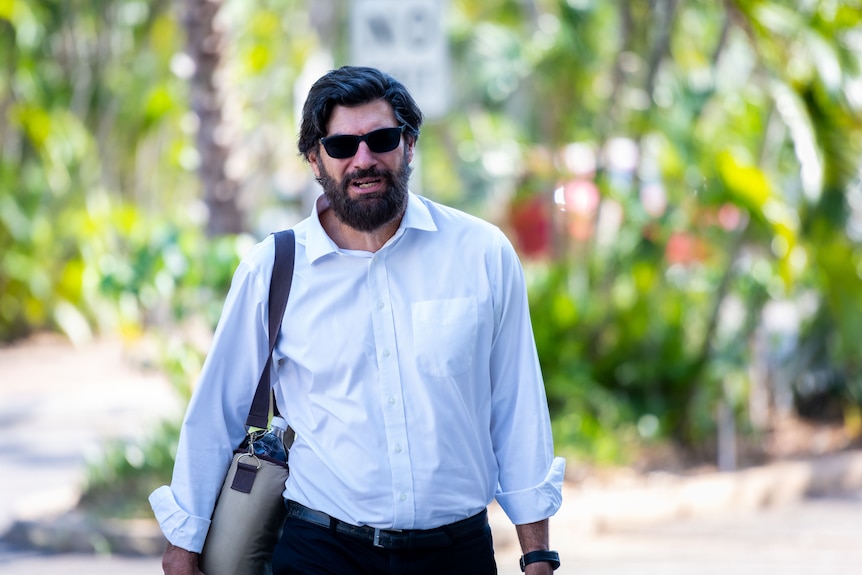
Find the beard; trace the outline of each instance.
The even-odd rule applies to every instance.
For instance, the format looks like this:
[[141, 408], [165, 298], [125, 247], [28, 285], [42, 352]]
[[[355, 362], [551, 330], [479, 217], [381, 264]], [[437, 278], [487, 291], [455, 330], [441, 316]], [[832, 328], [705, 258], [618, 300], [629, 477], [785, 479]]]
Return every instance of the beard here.
[[[407, 160], [406, 152], [397, 171], [381, 170], [376, 168], [362, 169], [345, 175], [340, 182], [331, 177], [321, 162], [320, 165], [320, 176], [316, 179], [321, 185], [333, 211], [339, 221], [350, 227], [363, 232], [373, 231], [396, 219], [403, 214], [407, 204], [409, 176], [412, 170]], [[351, 198], [349, 192], [350, 182], [357, 179], [370, 179], [383, 179], [387, 185], [383, 192], [363, 195], [357, 198]]]

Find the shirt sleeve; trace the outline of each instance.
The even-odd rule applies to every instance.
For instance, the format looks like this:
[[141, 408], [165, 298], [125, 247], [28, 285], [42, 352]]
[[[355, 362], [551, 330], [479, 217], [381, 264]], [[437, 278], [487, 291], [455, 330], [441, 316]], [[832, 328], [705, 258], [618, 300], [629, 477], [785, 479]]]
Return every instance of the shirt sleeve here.
[[257, 262], [271, 261], [274, 252], [273, 241], [269, 238], [258, 245], [247, 258], [242, 261], [235, 272], [215, 334], [198, 382], [186, 412], [180, 434], [171, 485], [161, 487], [152, 493], [149, 500], [161, 528], [168, 542], [193, 552], [201, 552], [209, 528], [211, 515], [234, 450], [242, 441], [246, 432], [245, 423], [256, 386], [265, 363], [268, 346], [267, 322], [269, 278], [272, 266], [261, 265]]
[[517, 525], [539, 521], [554, 515], [561, 506], [565, 462], [563, 458], [555, 457], [546, 395], [531, 325], [525, 278], [522, 267], [511, 244], [502, 237], [496, 268], [500, 276], [495, 281], [495, 330], [491, 356], [492, 402], [492, 439], [499, 470], [499, 478], [496, 499], [511, 521]]

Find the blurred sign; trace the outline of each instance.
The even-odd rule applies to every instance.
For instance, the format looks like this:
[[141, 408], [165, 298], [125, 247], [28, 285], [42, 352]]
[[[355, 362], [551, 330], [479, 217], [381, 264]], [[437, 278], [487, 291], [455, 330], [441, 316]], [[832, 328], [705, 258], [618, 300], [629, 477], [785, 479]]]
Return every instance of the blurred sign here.
[[444, 0], [353, 0], [351, 15], [351, 61], [355, 65], [376, 67], [389, 73], [406, 85], [427, 117], [444, 115], [448, 107], [450, 90], [448, 50], [444, 18], [448, 2]]

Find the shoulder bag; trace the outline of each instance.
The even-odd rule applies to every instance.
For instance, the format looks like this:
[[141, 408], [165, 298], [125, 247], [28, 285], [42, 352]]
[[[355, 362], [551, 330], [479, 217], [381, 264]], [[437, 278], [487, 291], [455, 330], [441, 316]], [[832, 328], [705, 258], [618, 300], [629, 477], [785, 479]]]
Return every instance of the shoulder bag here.
[[[273, 549], [281, 534], [286, 512], [283, 494], [288, 473], [287, 463], [253, 454], [252, 447], [253, 440], [250, 435], [235, 452], [214, 509], [210, 526], [200, 558], [200, 568], [207, 575], [263, 575], [271, 573], [271, 560]], [[295, 239], [292, 229], [275, 233], [275, 258], [269, 293], [269, 354], [258, 384], [246, 423], [247, 428], [266, 429], [271, 398], [270, 373], [272, 354], [290, 290], [295, 256]]]

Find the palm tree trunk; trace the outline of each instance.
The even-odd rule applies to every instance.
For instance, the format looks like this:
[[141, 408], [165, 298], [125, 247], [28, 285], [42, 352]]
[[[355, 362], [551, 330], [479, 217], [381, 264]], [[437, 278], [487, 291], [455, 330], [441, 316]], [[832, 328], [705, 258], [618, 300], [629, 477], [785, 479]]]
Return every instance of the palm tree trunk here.
[[196, 141], [200, 159], [199, 172], [203, 188], [204, 202], [208, 209], [207, 233], [211, 236], [244, 232], [244, 218], [239, 202], [239, 183], [226, 173], [225, 166], [230, 152], [229, 143], [218, 137], [226, 132], [222, 105], [223, 99], [216, 81], [216, 74], [220, 64], [223, 38], [215, 23], [215, 18], [222, 4], [222, 0], [187, 0], [187, 11], [184, 22], [187, 34], [188, 52], [195, 64], [195, 70], [191, 80], [191, 106], [200, 121]]

